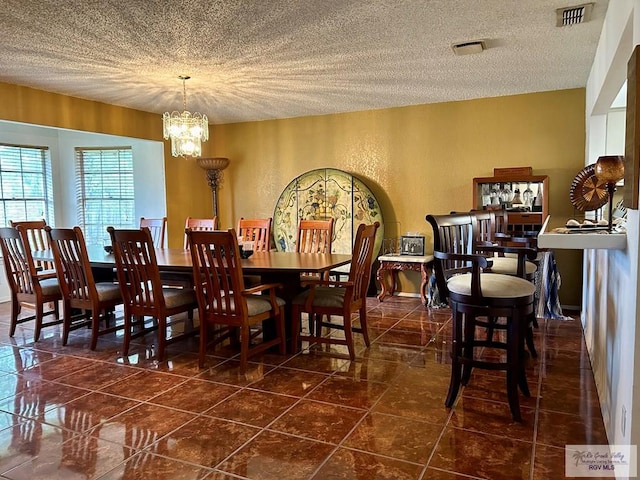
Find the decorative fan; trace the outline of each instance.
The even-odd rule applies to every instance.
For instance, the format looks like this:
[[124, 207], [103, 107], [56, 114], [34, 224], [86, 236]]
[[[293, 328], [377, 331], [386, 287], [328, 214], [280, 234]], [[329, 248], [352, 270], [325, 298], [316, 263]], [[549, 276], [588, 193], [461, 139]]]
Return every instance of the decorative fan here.
[[577, 174], [572, 183], [570, 189], [570, 199], [573, 206], [577, 209], [584, 212], [599, 209], [607, 203], [608, 199], [608, 195], [605, 182], [598, 179], [595, 173], [595, 164], [591, 164], [584, 168]]

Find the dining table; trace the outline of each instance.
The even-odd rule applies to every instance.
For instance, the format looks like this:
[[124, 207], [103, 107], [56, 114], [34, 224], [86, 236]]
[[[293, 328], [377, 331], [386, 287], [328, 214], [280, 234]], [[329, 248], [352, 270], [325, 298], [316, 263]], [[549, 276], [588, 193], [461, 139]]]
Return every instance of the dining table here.
[[[285, 309], [286, 326], [289, 332], [291, 323], [291, 300], [302, 290], [301, 273], [321, 274], [351, 263], [352, 258], [351, 254], [325, 253], [306, 253], [269, 251], [267, 252], [255, 252], [248, 258], [240, 260], [244, 274], [260, 276], [263, 283], [277, 283], [282, 286], [278, 290], [278, 295], [286, 302]], [[157, 264], [161, 272], [179, 272], [187, 274], [192, 271], [192, 260], [190, 250], [182, 248], [155, 248]], [[100, 281], [104, 278], [99, 272], [107, 272], [106, 277], [113, 277], [113, 270], [115, 266], [115, 259], [113, 253], [108, 253], [103, 246], [95, 245], [87, 245], [87, 251], [90, 264]], [[53, 252], [49, 249], [31, 252], [34, 260], [53, 261]], [[271, 326], [265, 324], [265, 335], [271, 335]]]

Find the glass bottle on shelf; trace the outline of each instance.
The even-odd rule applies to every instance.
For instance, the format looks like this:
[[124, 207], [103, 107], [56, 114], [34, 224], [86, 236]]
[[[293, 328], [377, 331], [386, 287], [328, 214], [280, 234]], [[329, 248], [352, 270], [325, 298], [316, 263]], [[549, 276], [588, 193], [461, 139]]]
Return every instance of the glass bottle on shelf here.
[[499, 188], [497, 184], [493, 184], [491, 185], [490, 196], [490, 201], [491, 205], [498, 205], [500, 204], [498, 192]]
[[498, 193], [499, 197], [499, 201], [501, 205], [508, 203], [509, 195], [509, 193], [504, 183], [500, 183], [500, 188]]
[[518, 187], [516, 187], [514, 191], [514, 195], [512, 200], [512, 204], [513, 206], [518, 205], [522, 205], [523, 202], [522, 201], [520, 191]]
[[490, 189], [490, 185], [488, 184], [481, 184], [481, 192], [482, 206], [485, 207], [491, 203]]
[[537, 191], [536, 195], [534, 199], [533, 206], [535, 211], [542, 211], [543, 197], [542, 185], [539, 182], [537, 186]]
[[527, 182], [527, 187], [525, 191], [522, 194], [524, 205], [530, 207], [532, 206], [534, 194], [530, 187], [530, 182]]

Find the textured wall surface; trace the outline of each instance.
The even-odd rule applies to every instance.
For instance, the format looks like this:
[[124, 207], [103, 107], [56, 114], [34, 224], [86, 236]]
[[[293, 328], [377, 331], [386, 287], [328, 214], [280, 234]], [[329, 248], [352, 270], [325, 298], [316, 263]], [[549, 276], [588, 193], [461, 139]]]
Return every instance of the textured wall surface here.
[[[532, 166], [534, 173], [550, 176], [550, 215], [562, 221], [574, 213], [567, 196], [573, 176], [585, 165], [584, 89], [567, 90], [350, 113], [211, 126], [211, 140], [203, 145], [203, 156], [224, 156], [230, 159], [220, 190], [220, 225], [224, 228], [232, 227], [240, 216], [271, 216], [279, 195], [290, 181], [308, 170], [329, 167], [345, 170], [361, 178], [373, 192], [380, 203], [385, 220], [385, 236], [392, 237], [408, 232], [424, 232], [427, 236], [427, 249], [431, 248], [431, 233], [424, 219], [426, 214], [470, 209], [472, 205], [472, 177], [492, 175], [493, 167]], [[156, 140], [161, 140], [161, 118], [157, 115], [0, 83], [0, 119]], [[184, 217], [211, 214], [211, 196], [203, 172], [193, 160], [173, 158], [165, 143], [165, 162], [170, 246], [182, 246]], [[564, 304], [580, 305], [581, 257], [578, 252], [563, 251], [557, 255], [563, 279], [561, 298]], [[418, 279], [401, 275], [400, 290], [416, 292]]]
[[[330, 167], [349, 171], [365, 181], [380, 203], [385, 221], [385, 237], [393, 237], [409, 232], [424, 232], [427, 236], [427, 249], [431, 249], [431, 232], [424, 218], [427, 213], [446, 213], [452, 210], [466, 211], [472, 207], [472, 178], [479, 176], [492, 176], [494, 167], [533, 166], [534, 174], [549, 175], [550, 215], [560, 223], [574, 214], [569, 199], [569, 187], [575, 175], [584, 165], [585, 132], [584, 121], [584, 89], [573, 89], [541, 93], [311, 117], [221, 125], [211, 128], [213, 156], [225, 156], [231, 159], [221, 191], [220, 208], [221, 226], [231, 226], [239, 216], [271, 216], [274, 205], [282, 191], [291, 180], [308, 170]], [[563, 278], [561, 293], [563, 304], [580, 305], [581, 269], [581, 252], [565, 251], [556, 253]], [[417, 278], [401, 276], [401, 290], [416, 291]]]

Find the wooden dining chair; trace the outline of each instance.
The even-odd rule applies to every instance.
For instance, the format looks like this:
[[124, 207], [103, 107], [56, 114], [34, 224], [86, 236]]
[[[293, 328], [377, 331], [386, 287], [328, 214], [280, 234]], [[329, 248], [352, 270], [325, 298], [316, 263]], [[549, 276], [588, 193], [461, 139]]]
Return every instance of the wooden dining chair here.
[[[115, 326], [115, 319], [114, 310], [117, 305], [122, 304], [122, 297], [119, 286], [112, 282], [100, 282], [96, 283], [90, 263], [84, 237], [81, 229], [77, 226], [72, 229], [54, 229], [45, 227], [54, 258], [57, 275], [63, 299], [63, 345], [67, 344], [70, 331], [87, 326], [91, 326], [91, 350], [95, 350], [99, 336], [111, 333], [125, 326]], [[72, 309], [79, 309], [85, 312], [79, 316], [72, 316]], [[105, 328], [100, 329], [101, 323], [105, 323]]]
[[[166, 338], [170, 327], [175, 326], [179, 320], [170, 321], [170, 317], [186, 312], [190, 318], [197, 305], [194, 289], [189, 288], [179, 288], [163, 287], [157, 262], [153, 239], [149, 230], [145, 228], [138, 230], [117, 230], [109, 226], [107, 230], [111, 236], [119, 283], [124, 305], [125, 332], [123, 342], [123, 355], [128, 355], [131, 339], [157, 329], [158, 340], [157, 357], [158, 361], [164, 361], [166, 345], [198, 333], [193, 327], [189, 330], [184, 326], [182, 334]], [[144, 325], [144, 317], [151, 317], [157, 321], [148, 326]], [[134, 317], [140, 329], [133, 335]]]
[[[319, 279], [305, 282], [310, 288], [297, 295], [292, 302], [292, 334], [291, 345], [292, 351], [298, 351], [300, 339], [318, 343], [347, 345], [350, 359], [355, 361], [355, 349], [353, 339], [353, 332], [362, 333], [366, 347], [370, 345], [367, 327], [366, 297], [371, 273], [373, 252], [376, 232], [380, 225], [377, 221], [370, 225], [361, 224], [358, 228], [353, 249], [351, 265], [348, 280], [344, 282]], [[300, 335], [301, 317], [304, 311], [315, 324], [315, 328], [310, 328], [309, 335]], [[322, 336], [322, 327], [344, 330], [344, 339], [337, 338], [330, 336]], [[354, 320], [352, 314], [358, 312], [359, 327], [353, 326]], [[338, 324], [331, 321], [336, 316], [343, 318], [342, 324]], [[325, 322], [325, 316], [330, 320]]]
[[[323, 220], [300, 220], [297, 228], [296, 245], [296, 252], [303, 253], [331, 253], [333, 238], [333, 234], [334, 218]], [[302, 276], [308, 279], [315, 278], [319, 278], [317, 274], [307, 273], [303, 273]], [[325, 280], [329, 278], [328, 270], [324, 275]]]
[[[518, 386], [525, 396], [530, 396], [524, 366], [524, 345], [526, 333], [530, 328], [530, 320], [533, 310], [535, 286], [526, 279], [511, 275], [484, 272], [493, 259], [475, 252], [472, 217], [468, 214], [452, 215], [427, 215], [426, 219], [433, 229], [434, 245], [434, 268], [440, 297], [449, 303], [452, 314], [452, 360], [449, 390], [445, 402], [446, 407], [453, 407], [461, 385], [468, 385], [473, 367], [506, 371], [507, 397], [514, 421], [521, 421], [518, 393]], [[506, 351], [506, 361], [493, 361], [481, 355], [485, 348], [494, 348]], [[499, 329], [506, 333], [506, 340], [495, 339], [492, 332]], [[482, 338], [475, 334], [478, 326], [491, 333]], [[526, 253], [514, 249], [521, 257]], [[498, 318], [504, 319], [506, 323], [497, 323]]]
[[[11, 293], [11, 312], [10, 337], [14, 336], [17, 325], [28, 321], [35, 320], [34, 341], [38, 341], [43, 327], [48, 327], [62, 323], [59, 313], [58, 301], [63, 299], [55, 272], [38, 270], [33, 259], [26, 230], [22, 225], [16, 228], [8, 227], [0, 228], [0, 242], [7, 278]], [[23, 306], [35, 309], [34, 315], [17, 319]], [[44, 323], [43, 318], [49, 315], [54, 315], [54, 320]], [[50, 302], [53, 306], [52, 310], [45, 312], [43, 307]]]
[[238, 236], [242, 241], [253, 242], [253, 248], [254, 252], [265, 252], [271, 250], [271, 236], [272, 218], [256, 219], [248, 219], [240, 218], [238, 222], [238, 226], [236, 231]]
[[141, 217], [139, 226], [142, 228], [148, 228], [150, 232], [151, 236], [153, 240], [153, 244], [155, 248], [164, 248], [165, 244], [165, 234], [166, 230], [167, 218], [166, 217], [158, 218], [149, 218]]
[[[242, 272], [241, 260], [236, 232], [232, 228], [228, 231], [200, 231], [186, 230], [192, 258], [194, 283], [197, 296], [200, 322], [200, 341], [199, 366], [204, 367], [206, 351], [210, 343], [208, 339], [211, 327], [219, 325], [239, 329], [241, 346], [240, 355], [240, 373], [245, 374], [249, 357], [278, 345], [281, 356], [286, 351], [286, 342], [284, 320], [284, 301], [276, 296], [277, 283], [263, 284], [245, 288]], [[264, 339], [257, 345], [251, 345], [252, 338], [251, 327], [261, 326], [263, 321], [274, 319], [277, 335], [272, 339]], [[212, 344], [220, 339], [214, 338]]]
[[304, 219], [299, 221], [297, 230], [296, 251], [302, 253], [331, 253], [333, 237], [334, 218], [323, 220]]
[[[45, 219], [40, 220], [26, 221], [8, 221], [11, 227], [16, 228], [19, 226], [23, 227], [27, 237], [29, 245], [32, 251], [45, 250], [50, 248], [49, 242], [45, 230], [47, 224]], [[54, 270], [54, 262], [40, 260], [35, 262], [37, 268], [44, 270]]]
[[[212, 231], [217, 229], [217, 217], [215, 216], [212, 218], [199, 218], [187, 217], [185, 222], [185, 233], [189, 228], [191, 231]], [[184, 241], [184, 248], [187, 249], [189, 248], [187, 235], [185, 234]]]

